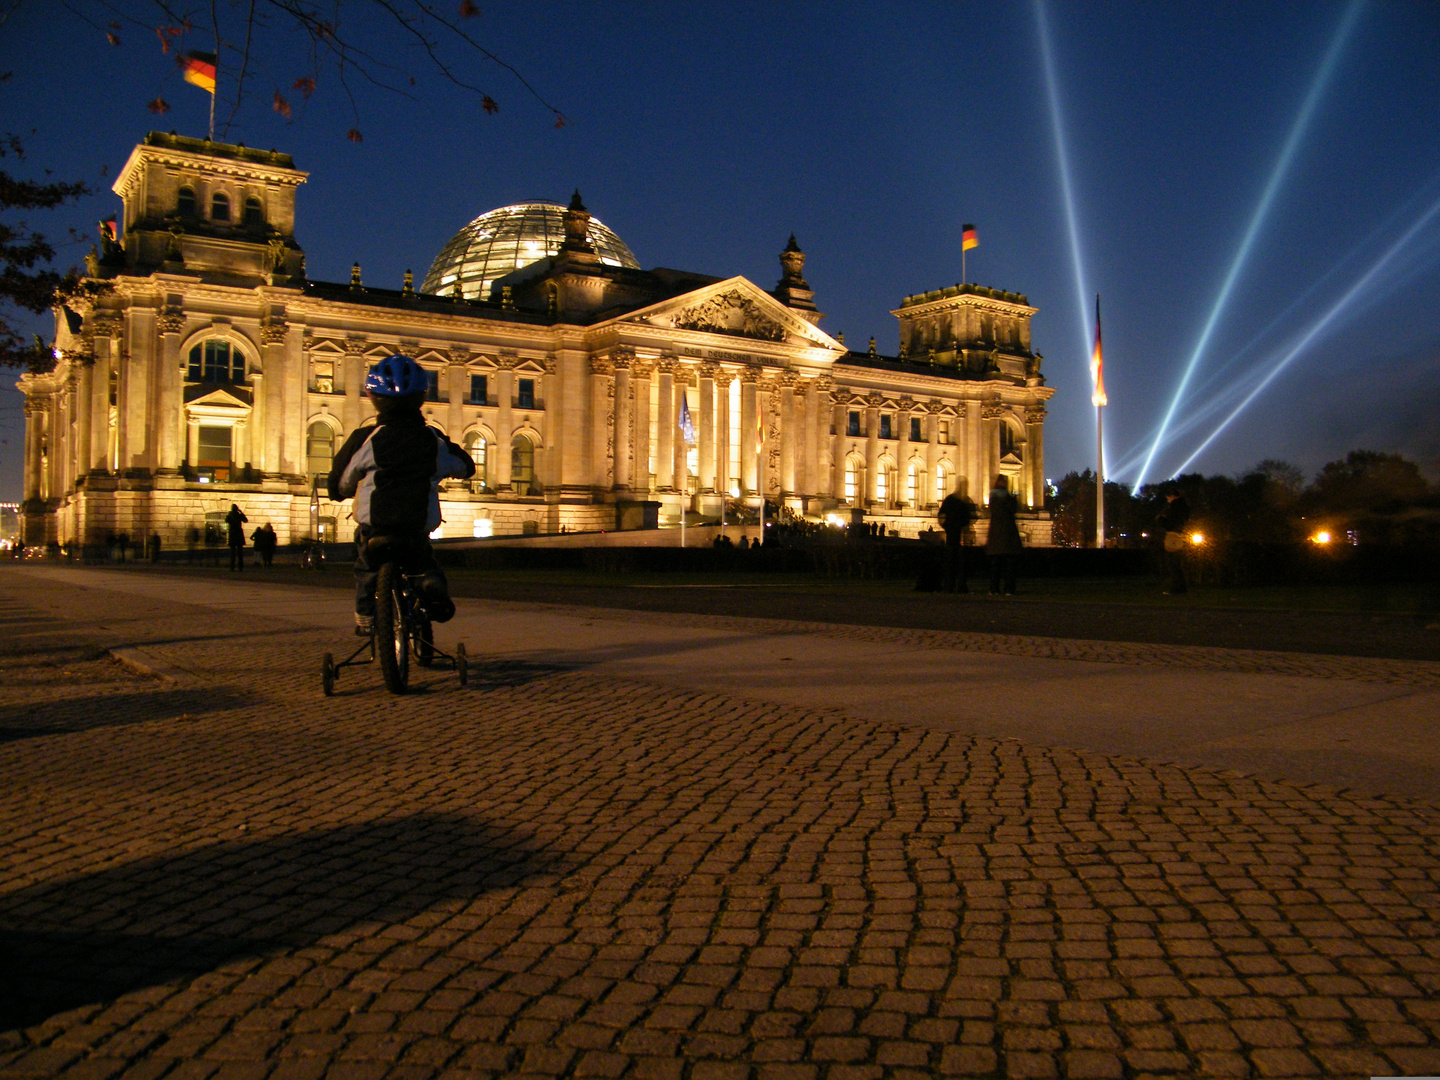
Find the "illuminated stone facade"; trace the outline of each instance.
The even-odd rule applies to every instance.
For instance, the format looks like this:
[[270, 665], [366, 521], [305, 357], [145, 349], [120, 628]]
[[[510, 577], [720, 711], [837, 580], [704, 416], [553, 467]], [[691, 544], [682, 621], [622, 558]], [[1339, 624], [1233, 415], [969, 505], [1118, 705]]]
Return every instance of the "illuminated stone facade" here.
[[[901, 356], [851, 351], [823, 331], [794, 238], [781, 256], [782, 278], [771, 292], [745, 280], [619, 265], [597, 253], [579, 195], [562, 211], [565, 237], [534, 262], [490, 284], [490, 297], [442, 296], [365, 284], [357, 266], [349, 283], [309, 282], [295, 234], [295, 192], [305, 178], [287, 155], [152, 133], [132, 154], [113, 187], [123, 202], [123, 235], [90, 258], [90, 273], [113, 287], [97, 301], [58, 312], [55, 369], [19, 380], [26, 397], [24, 528], [27, 542], [94, 543], [119, 532], [181, 545], [237, 502], [255, 523], [272, 521], [282, 543], [311, 534], [313, 483], [345, 436], [372, 414], [360, 389], [369, 366], [394, 351], [412, 354], [433, 376], [428, 418], [473, 453], [481, 467], [475, 481], [448, 484], [442, 498], [445, 537], [614, 529], [658, 512], [661, 525], [677, 522], [682, 511], [718, 519], [724, 493], [810, 515], [862, 513], [904, 536], [931, 526], [937, 501], [961, 479], [980, 502], [997, 472], [1010, 476], [1030, 543], [1051, 541], [1043, 504], [1043, 426], [1048, 396], [1029, 338], [1030, 308], [1021, 296], [967, 285], [907, 298], [899, 309]], [[347, 537], [346, 507], [319, 501], [320, 527]], [[691, 417], [694, 441], [681, 436], [681, 413]]]

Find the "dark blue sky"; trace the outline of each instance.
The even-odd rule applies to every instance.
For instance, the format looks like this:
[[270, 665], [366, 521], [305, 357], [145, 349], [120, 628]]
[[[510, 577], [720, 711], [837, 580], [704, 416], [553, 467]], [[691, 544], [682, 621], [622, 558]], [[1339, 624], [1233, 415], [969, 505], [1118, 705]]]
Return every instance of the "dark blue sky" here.
[[[1134, 482], [1191, 357], [1195, 367], [1145, 479], [1169, 476], [1286, 355], [1286, 365], [1187, 468], [1232, 474], [1270, 456], [1291, 460], [1307, 473], [1357, 447], [1404, 452], [1440, 478], [1440, 213], [1424, 218], [1440, 198], [1440, 4], [1367, 0], [1337, 40], [1351, 3], [1046, 4], [1084, 281], [1077, 287], [1034, 3], [947, 3], [720, 5], [671, 1], [663, 4], [489, 3], [467, 27], [524, 74], [568, 119], [564, 129], [507, 73], [453, 50], [454, 62], [501, 103], [497, 117], [404, 51], [376, 19], [360, 20], [356, 33], [417, 72], [416, 101], [353, 83], [359, 116], [333, 78], [286, 124], [264, 102], [302, 71], [298, 59], [266, 52], [270, 66], [227, 138], [286, 151], [312, 176], [299, 195], [299, 234], [312, 278], [344, 280], [358, 259], [367, 282], [397, 287], [407, 266], [420, 277], [450, 234], [484, 210], [534, 197], [564, 200], [578, 186], [590, 210], [623, 237], [643, 264], [746, 277], [772, 288], [787, 235], [797, 234], [827, 330], [893, 353], [901, 297], [961, 280], [960, 225], [975, 222], [982, 246], [969, 254], [969, 279], [1025, 293], [1037, 308], [1032, 337], [1053, 387], [1046, 447], [1049, 476], [1093, 465], [1095, 436], [1087, 366], [1094, 292], [1103, 294], [1108, 458], [1115, 478]], [[26, 0], [0, 30], [2, 129], [26, 133], [30, 165], [63, 178], [109, 179], [150, 128], [205, 134], [207, 95], [183, 83], [150, 34], [127, 27], [121, 49], [47, 0]], [[1336, 55], [1203, 351], [1194, 351], [1327, 51]], [[18, 496], [21, 420], [9, 377], [0, 399], [0, 498]], [[104, 179], [101, 193], [62, 218], [88, 234], [65, 258], [79, 262], [96, 219], [119, 207]], [[157, 119], [145, 107], [158, 93], [173, 109]]]

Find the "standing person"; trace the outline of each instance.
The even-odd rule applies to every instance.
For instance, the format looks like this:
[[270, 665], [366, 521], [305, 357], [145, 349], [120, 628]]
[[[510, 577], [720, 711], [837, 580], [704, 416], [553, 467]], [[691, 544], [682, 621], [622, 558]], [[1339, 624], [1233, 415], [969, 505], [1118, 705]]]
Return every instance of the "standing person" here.
[[269, 569], [272, 565], [274, 556], [278, 543], [278, 539], [272, 524], [268, 522], [263, 526], [262, 532], [264, 539], [264, 543], [261, 553], [264, 566]]
[[989, 561], [991, 594], [1000, 594], [1003, 586], [1004, 595], [1014, 595], [1016, 591], [1016, 572], [1021, 543], [1016, 517], [1018, 507], [1017, 499], [1009, 492], [1006, 477], [998, 474], [989, 496], [990, 523], [985, 548]]
[[968, 593], [965, 542], [966, 536], [976, 516], [976, 507], [965, 493], [965, 478], [958, 478], [955, 489], [941, 502], [937, 515], [938, 521], [945, 533], [946, 543], [946, 559], [943, 586], [945, 592]]
[[245, 537], [242, 525], [248, 521], [247, 516], [240, 510], [237, 504], [233, 503], [225, 518], [227, 526], [227, 539], [230, 555], [229, 568], [233, 571], [243, 572], [243, 550], [245, 543]]
[[1163, 534], [1164, 562], [1170, 579], [1163, 595], [1178, 595], [1187, 593], [1187, 584], [1184, 571], [1184, 559], [1186, 548], [1185, 528], [1190, 516], [1190, 506], [1177, 485], [1172, 482], [1164, 489], [1166, 505], [1156, 519]]
[[442, 523], [437, 486], [446, 477], [469, 478], [476, 472], [475, 463], [463, 449], [426, 423], [421, 409], [428, 387], [428, 377], [414, 359], [397, 353], [382, 360], [365, 379], [365, 392], [376, 410], [376, 422], [356, 429], [337, 453], [327, 480], [327, 496], [336, 502], [354, 495], [356, 557], [355, 634], [366, 637], [374, 631], [375, 587], [379, 567], [371, 562], [367, 541], [377, 534], [403, 539], [415, 554], [411, 566], [423, 575], [422, 588], [431, 620], [444, 623], [455, 614], [444, 575], [434, 558], [428, 536]]

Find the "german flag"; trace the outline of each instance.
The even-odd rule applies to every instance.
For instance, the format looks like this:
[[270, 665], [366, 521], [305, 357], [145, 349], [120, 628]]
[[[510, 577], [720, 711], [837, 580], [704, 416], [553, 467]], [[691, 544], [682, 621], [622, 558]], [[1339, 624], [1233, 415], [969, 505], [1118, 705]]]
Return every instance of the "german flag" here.
[[217, 55], [211, 53], [189, 52], [181, 60], [182, 75], [186, 81], [207, 91], [213, 95], [216, 87], [216, 77]]
[[1091, 361], [1091, 369], [1093, 385], [1092, 396], [1092, 404], [1097, 407], [1104, 406], [1108, 403], [1103, 380], [1103, 372], [1100, 315], [1100, 299], [1097, 293], [1096, 304], [1096, 317], [1095, 338]]
[[962, 225], [962, 251], [967, 251], [975, 248], [979, 246], [978, 235], [975, 224], [966, 223]]

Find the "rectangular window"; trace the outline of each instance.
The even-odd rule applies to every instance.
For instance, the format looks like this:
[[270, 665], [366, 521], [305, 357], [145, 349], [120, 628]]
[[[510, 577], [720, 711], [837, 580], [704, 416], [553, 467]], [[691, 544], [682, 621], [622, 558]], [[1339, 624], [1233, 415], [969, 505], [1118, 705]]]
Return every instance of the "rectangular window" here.
[[522, 378], [517, 380], [517, 407], [531, 409], [535, 408], [535, 383], [533, 379]]
[[229, 482], [231, 469], [231, 443], [232, 427], [201, 426], [197, 430], [197, 459], [195, 463], [197, 478], [214, 482]]
[[939, 436], [938, 441], [943, 444], [949, 445], [951, 441], [950, 432], [950, 422], [942, 419], [939, 423]]
[[486, 405], [488, 398], [487, 376], [482, 374], [470, 376], [470, 386], [469, 403], [476, 405]]
[[858, 436], [861, 434], [860, 421], [860, 414], [857, 410], [848, 412], [847, 436]]
[[888, 414], [882, 414], [880, 417], [880, 429], [879, 438], [884, 439], [892, 439], [892, 417]]
[[312, 379], [311, 392], [329, 394], [334, 392], [334, 363], [330, 361], [317, 361], [312, 362]]
[[439, 372], [436, 370], [427, 370], [425, 372], [427, 380], [427, 388], [425, 394], [425, 400], [433, 402], [440, 402], [439, 383]]
[[922, 420], [918, 417], [910, 417], [910, 441], [915, 442], [923, 441], [922, 426]]

